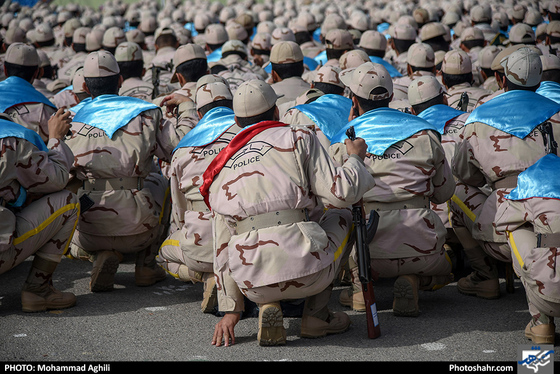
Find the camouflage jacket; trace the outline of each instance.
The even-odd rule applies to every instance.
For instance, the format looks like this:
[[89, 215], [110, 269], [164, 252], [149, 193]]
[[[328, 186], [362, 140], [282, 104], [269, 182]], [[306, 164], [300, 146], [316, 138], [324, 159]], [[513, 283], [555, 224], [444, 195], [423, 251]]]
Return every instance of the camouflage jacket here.
[[[431, 130], [423, 130], [393, 145], [381, 156], [367, 154], [365, 161], [366, 167], [375, 180], [375, 186], [363, 195], [364, 204], [403, 202], [403, 207], [411, 198], [424, 197], [436, 204], [444, 203], [452, 197], [455, 186], [455, 182], [442, 145], [439, 134]], [[435, 212], [431, 210], [429, 203], [423, 208], [379, 210], [380, 220], [376, 236], [370, 245], [371, 258], [399, 258], [420, 256], [439, 253], [445, 241], [446, 230], [442, 222]], [[345, 146], [341, 143], [334, 143], [329, 150], [335, 160], [342, 162], [346, 156]]]
[[[236, 283], [249, 287], [259, 287], [299, 278], [324, 269], [334, 261], [336, 248], [332, 248], [324, 231], [318, 223], [317, 212], [321, 213], [323, 208], [345, 208], [358, 201], [366, 191], [373, 187], [373, 179], [365, 168], [363, 162], [355, 156], [351, 157], [340, 167], [333, 163], [313, 132], [303, 127], [294, 128], [287, 126], [268, 129], [257, 135], [235, 154], [216, 177], [210, 188], [209, 202], [214, 214], [214, 245], [216, 253], [214, 267], [216, 273], [229, 271]], [[267, 227], [237, 234], [236, 226], [240, 220], [266, 213], [305, 209], [309, 212], [310, 220]]]
[[[42, 151], [29, 141], [13, 137], [0, 138], [0, 200], [10, 203], [16, 200], [20, 192], [20, 186], [26, 189], [28, 199], [35, 195], [46, 194], [62, 190], [66, 186], [69, 176], [69, 172], [73, 158], [72, 152], [63, 141], [56, 139], [50, 139], [47, 144], [48, 152]], [[13, 240], [16, 227], [16, 216], [8, 209], [0, 206], [0, 253], [10, 248]]]
[[[154, 171], [154, 156], [168, 163], [171, 159], [171, 154], [183, 133], [170, 121], [164, 119], [161, 110], [158, 108], [145, 111], [131, 120], [110, 138], [100, 129], [83, 123], [71, 122], [72, 137], [66, 141], [74, 154], [72, 172], [80, 181], [100, 179], [127, 178], [145, 178]], [[83, 214], [79, 223], [78, 230], [95, 235], [114, 236], [126, 236], [145, 232], [158, 224], [160, 212], [154, 203], [152, 193], [145, 187], [141, 189], [86, 191], [96, 205]], [[77, 192], [81, 196], [81, 190]]]

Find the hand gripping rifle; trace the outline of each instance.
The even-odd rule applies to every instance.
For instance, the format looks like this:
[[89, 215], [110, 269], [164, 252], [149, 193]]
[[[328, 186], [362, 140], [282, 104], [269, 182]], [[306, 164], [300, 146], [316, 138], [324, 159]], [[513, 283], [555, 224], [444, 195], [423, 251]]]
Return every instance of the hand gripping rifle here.
[[557, 155], [558, 145], [554, 138], [553, 130], [551, 122], [547, 121], [538, 126], [540, 130], [543, 135], [543, 139], [545, 147], [546, 147], [546, 151], [549, 155], [551, 153]]
[[458, 103], [457, 109], [462, 110], [460, 111], [466, 112], [468, 108], [469, 101], [469, 97], [467, 93], [468, 92], [463, 92]]
[[[381, 333], [377, 313], [372, 273], [370, 261], [369, 244], [373, 238], [377, 229], [379, 218], [378, 213], [374, 210], [371, 211], [368, 222], [365, 222], [363, 204], [361, 199], [359, 203], [354, 204], [352, 208], [354, 228], [356, 239], [356, 250], [359, 273], [359, 277], [362, 287], [366, 308], [368, 337], [372, 339], [379, 337]], [[354, 128], [351, 127], [347, 130], [346, 134], [351, 141], [356, 139]]]

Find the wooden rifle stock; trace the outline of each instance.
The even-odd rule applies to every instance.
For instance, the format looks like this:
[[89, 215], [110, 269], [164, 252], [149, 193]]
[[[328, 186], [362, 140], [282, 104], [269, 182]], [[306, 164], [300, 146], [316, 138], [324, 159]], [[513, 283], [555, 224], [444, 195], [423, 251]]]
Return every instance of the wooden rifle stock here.
[[[368, 224], [365, 222], [363, 205], [361, 201], [352, 206], [354, 229], [356, 240], [356, 250], [359, 274], [359, 278], [361, 283], [366, 308], [367, 330], [369, 338], [374, 339], [380, 336], [381, 332], [378, 318], [371, 267], [369, 249], [369, 242], [372, 240], [377, 228], [379, 216], [376, 211], [371, 211]], [[346, 134], [351, 141], [356, 138], [353, 126], [347, 130]]]

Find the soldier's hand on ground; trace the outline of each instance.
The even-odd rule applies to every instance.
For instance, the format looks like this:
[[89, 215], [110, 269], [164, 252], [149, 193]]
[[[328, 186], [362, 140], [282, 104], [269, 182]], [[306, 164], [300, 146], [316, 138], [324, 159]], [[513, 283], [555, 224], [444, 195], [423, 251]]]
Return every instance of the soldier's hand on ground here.
[[346, 138], [345, 143], [348, 155], [350, 155], [354, 154], [361, 158], [363, 160], [364, 160], [367, 152], [367, 145], [364, 139], [362, 138], [357, 138], [353, 141]]
[[240, 318], [240, 313], [226, 313], [219, 322], [215, 325], [215, 329], [214, 334], [212, 340], [212, 345], [219, 346], [223, 345], [227, 346], [235, 344], [235, 338], [234, 329], [235, 325], [239, 322]]
[[67, 135], [70, 128], [70, 124], [71, 120], [70, 118], [71, 112], [67, 111], [63, 108], [59, 108], [53, 116], [49, 119], [48, 124], [49, 138], [62, 139]]

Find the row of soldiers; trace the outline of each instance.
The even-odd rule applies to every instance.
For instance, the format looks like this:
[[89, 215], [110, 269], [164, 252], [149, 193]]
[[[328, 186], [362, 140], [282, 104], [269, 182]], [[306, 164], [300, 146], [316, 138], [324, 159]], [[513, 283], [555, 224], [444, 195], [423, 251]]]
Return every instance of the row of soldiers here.
[[[259, 316], [258, 340], [261, 345], [286, 345], [283, 317], [296, 310], [301, 319], [301, 337], [313, 338], [346, 331], [351, 323], [347, 314], [328, 309], [334, 282], [341, 279], [352, 285], [340, 294], [339, 303], [358, 311], [366, 311], [351, 207], [360, 206], [366, 216], [374, 210], [380, 218], [374, 237], [368, 244], [372, 277], [395, 279], [393, 313], [407, 318], [420, 316], [419, 291], [435, 291], [456, 280], [460, 293], [488, 299], [500, 298], [500, 266], [512, 267], [524, 285], [531, 317], [524, 334], [535, 343], [553, 343], [560, 299], [556, 266], [559, 214], [554, 131], [559, 121], [560, 58], [556, 54], [560, 33], [560, 5], [556, 3], [474, 4], [453, 1], [443, 6], [389, 2], [248, 2], [230, 4], [170, 1], [163, 6], [146, 0], [128, 5], [115, 0], [105, 3], [100, 12], [81, 6], [56, 7], [42, 2], [31, 9], [8, 2], [2, 6], [3, 76], [0, 82], [0, 150], [0, 274], [33, 257], [21, 297], [23, 311], [32, 312], [75, 306], [76, 296], [53, 288], [52, 275], [63, 257], [92, 262], [91, 292], [111, 292], [119, 265], [126, 255], [135, 255], [135, 279], [137, 286], [150, 286], [170, 276], [203, 285], [201, 312], [221, 315], [211, 342], [218, 346], [235, 343], [235, 326], [253, 304]], [[455, 256], [466, 257], [472, 273], [455, 280]], [[347, 137], [350, 126], [358, 138]]]

